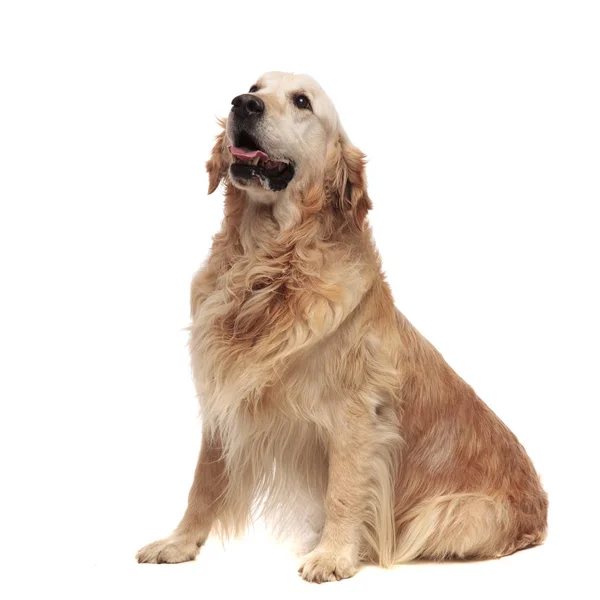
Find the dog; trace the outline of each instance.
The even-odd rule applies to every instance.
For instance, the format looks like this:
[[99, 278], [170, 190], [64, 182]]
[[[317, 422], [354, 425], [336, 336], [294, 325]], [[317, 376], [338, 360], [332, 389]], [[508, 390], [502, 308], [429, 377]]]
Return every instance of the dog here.
[[364, 562], [387, 566], [419, 559], [494, 558], [544, 542], [547, 528], [547, 497], [532, 463], [514, 435], [395, 307], [366, 216], [372, 206], [365, 180], [365, 155], [351, 143], [328, 96], [311, 77], [274, 71], [259, 78], [246, 93], [235, 97], [207, 163], [209, 194], [225, 183], [225, 216], [208, 258], [191, 283], [190, 359], [202, 414], [201, 450], [185, 513], [174, 533], [139, 550], [137, 560], [146, 563], [177, 563], [194, 559], [211, 531], [226, 537], [242, 534], [252, 520], [262, 515], [281, 533], [292, 536], [308, 527], [317, 532], [317, 542], [304, 558], [299, 570], [303, 579], [318, 583], [351, 577]]

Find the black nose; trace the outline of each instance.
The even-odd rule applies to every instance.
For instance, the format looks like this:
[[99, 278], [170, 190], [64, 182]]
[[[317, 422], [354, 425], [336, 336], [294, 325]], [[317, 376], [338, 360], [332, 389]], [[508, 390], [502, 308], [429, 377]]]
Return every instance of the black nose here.
[[237, 117], [244, 118], [248, 118], [254, 116], [259, 116], [265, 111], [265, 104], [260, 97], [250, 94], [243, 94], [234, 98], [232, 101], [233, 106], [232, 111]]

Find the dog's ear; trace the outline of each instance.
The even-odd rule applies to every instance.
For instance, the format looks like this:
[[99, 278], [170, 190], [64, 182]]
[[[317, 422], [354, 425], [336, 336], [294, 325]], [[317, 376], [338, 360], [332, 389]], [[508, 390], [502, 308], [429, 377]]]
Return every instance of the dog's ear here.
[[225, 154], [226, 150], [225, 145], [225, 135], [226, 119], [219, 119], [219, 124], [223, 129], [217, 137], [209, 159], [206, 163], [206, 169], [209, 175], [209, 183], [208, 194], [212, 194], [217, 188], [222, 179], [226, 175], [227, 165], [225, 159]]
[[326, 175], [326, 186], [334, 204], [348, 219], [351, 225], [361, 230], [368, 211], [373, 207], [367, 192], [365, 169], [366, 157], [360, 150], [351, 144], [344, 134], [340, 134], [330, 157]]

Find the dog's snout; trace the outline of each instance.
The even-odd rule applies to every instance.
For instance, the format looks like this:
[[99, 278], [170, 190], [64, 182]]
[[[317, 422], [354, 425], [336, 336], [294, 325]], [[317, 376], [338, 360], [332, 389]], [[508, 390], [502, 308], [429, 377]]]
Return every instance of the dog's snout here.
[[235, 115], [241, 118], [246, 118], [254, 116], [259, 116], [265, 111], [265, 105], [262, 99], [257, 96], [250, 94], [243, 94], [235, 97], [232, 101], [233, 106], [232, 111]]

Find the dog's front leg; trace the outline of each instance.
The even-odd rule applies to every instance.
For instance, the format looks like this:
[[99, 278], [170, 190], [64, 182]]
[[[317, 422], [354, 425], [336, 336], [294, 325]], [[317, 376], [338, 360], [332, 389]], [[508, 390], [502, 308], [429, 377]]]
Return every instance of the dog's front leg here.
[[368, 465], [370, 453], [368, 416], [352, 414], [339, 421], [344, 423], [331, 437], [329, 447], [329, 459], [328, 482], [324, 505], [325, 513], [325, 520], [320, 541], [316, 548], [305, 557], [299, 572], [306, 581], [319, 583], [329, 581], [334, 581], [353, 576], [357, 571], [362, 530], [366, 509], [367, 496], [365, 492], [368, 481]]
[[206, 540], [214, 522], [217, 517], [226, 481], [226, 474], [220, 441], [218, 436], [212, 437], [204, 431], [202, 442], [202, 447], [195, 471], [194, 480], [188, 496], [188, 506], [180, 523], [173, 533], [166, 538], [152, 543], [139, 550], [136, 556], [139, 563], [178, 563], [193, 560]]

